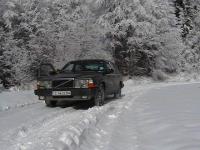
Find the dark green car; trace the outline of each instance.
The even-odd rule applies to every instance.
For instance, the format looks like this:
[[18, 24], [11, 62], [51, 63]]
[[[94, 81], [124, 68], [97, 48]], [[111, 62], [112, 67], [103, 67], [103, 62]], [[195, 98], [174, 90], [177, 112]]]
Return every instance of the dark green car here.
[[115, 97], [121, 97], [121, 90], [124, 85], [122, 80], [122, 76], [119, 71], [115, 64], [109, 61], [105, 60], [100, 60], [94, 59], [96, 60], [84, 60], [72, 61], [68, 63], [60, 70], [55, 70], [51, 64], [42, 64], [38, 72], [38, 77], [37, 88], [34, 93], [39, 96], [39, 100], [45, 100], [46, 105], [50, 107], [56, 106], [57, 101], [93, 101], [96, 106], [100, 106], [104, 104], [105, 99], [106, 95], [114, 94]]

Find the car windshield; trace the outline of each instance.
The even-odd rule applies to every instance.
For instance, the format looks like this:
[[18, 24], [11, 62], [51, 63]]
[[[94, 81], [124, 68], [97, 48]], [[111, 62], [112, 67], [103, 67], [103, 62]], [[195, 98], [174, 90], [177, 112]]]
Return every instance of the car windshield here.
[[85, 61], [81, 61], [79, 62], [73, 62], [69, 63], [66, 65], [65, 66], [62, 70], [64, 72], [81, 72], [85, 71], [83, 72], [88, 71], [103, 72], [105, 70], [104, 63], [102, 62], [93, 62]]

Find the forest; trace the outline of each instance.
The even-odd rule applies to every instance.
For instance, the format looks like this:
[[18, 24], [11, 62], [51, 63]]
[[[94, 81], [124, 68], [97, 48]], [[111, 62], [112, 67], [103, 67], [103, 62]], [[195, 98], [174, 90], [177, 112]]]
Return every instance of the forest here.
[[178, 74], [182, 72], [192, 73], [200, 71], [200, 1], [196, 0], [0, 0], [0, 79], [14, 85], [28, 83], [36, 79], [36, 70], [41, 63], [51, 63], [60, 68], [69, 61], [79, 59], [91, 59], [100, 58], [110, 60], [115, 62], [124, 76], [149, 76], [161, 80], [172, 74]]

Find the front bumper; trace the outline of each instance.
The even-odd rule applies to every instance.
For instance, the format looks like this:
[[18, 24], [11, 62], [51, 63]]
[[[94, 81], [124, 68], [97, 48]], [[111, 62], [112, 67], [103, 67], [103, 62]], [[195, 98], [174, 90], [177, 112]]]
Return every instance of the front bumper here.
[[[62, 88], [64, 89], [39, 89], [34, 91], [35, 95], [38, 95], [40, 100], [48, 100], [65, 101], [84, 101], [93, 99], [96, 93], [96, 88], [92, 89], [85, 89], [79, 88], [81, 89], [71, 88], [64, 88], [66, 89]], [[54, 91], [71, 91], [71, 95], [69, 96], [53, 96], [52, 93]]]

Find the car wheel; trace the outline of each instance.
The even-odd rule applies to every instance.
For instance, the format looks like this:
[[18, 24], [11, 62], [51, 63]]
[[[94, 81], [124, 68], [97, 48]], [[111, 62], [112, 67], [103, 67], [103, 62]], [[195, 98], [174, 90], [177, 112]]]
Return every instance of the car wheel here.
[[95, 107], [96, 106], [100, 106], [104, 105], [105, 99], [105, 91], [103, 85], [102, 85], [97, 89], [96, 94], [94, 100]]
[[57, 103], [56, 101], [46, 100], [45, 99], [46, 106], [49, 107], [55, 107]]
[[121, 98], [122, 96], [122, 88], [121, 87], [117, 90], [118, 91], [114, 93], [114, 98]]

